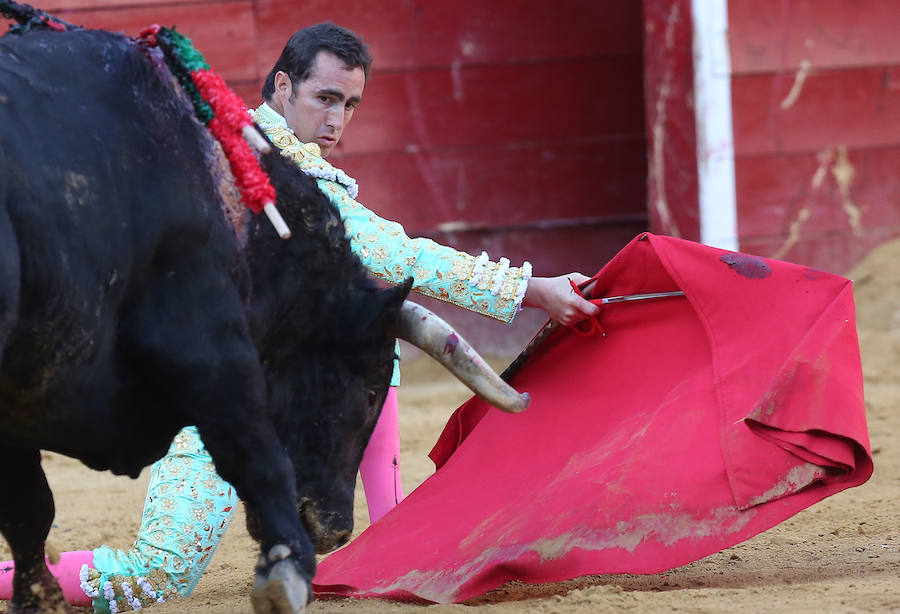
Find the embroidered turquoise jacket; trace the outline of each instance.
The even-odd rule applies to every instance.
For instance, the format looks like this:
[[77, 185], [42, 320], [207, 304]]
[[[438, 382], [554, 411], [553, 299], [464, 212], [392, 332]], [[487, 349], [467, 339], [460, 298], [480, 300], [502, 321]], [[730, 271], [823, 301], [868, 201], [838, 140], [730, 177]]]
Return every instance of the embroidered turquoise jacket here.
[[[531, 273], [531, 266], [527, 262], [521, 267], [511, 267], [507, 258], [492, 262], [485, 252], [477, 257], [439, 244], [427, 238], [410, 238], [399, 223], [383, 219], [356, 201], [358, 186], [350, 176], [325, 161], [317, 144], [300, 142], [281, 115], [264, 103], [253, 112], [253, 120], [262, 128], [273, 143], [304, 172], [316, 178], [320, 188], [337, 207], [343, 219], [351, 247], [372, 275], [390, 283], [398, 284], [410, 277], [414, 279], [412, 289], [416, 293], [450, 303], [507, 323], [512, 322], [521, 304]], [[396, 364], [392, 386], [399, 382]]]

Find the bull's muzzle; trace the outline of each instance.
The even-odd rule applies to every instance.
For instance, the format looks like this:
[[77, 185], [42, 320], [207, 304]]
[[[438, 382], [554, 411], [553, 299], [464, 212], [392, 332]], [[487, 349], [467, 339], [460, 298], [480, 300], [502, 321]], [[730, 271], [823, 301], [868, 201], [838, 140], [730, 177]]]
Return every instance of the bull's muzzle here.
[[316, 554], [324, 554], [332, 551], [347, 543], [351, 537], [353, 526], [352, 517], [348, 519], [343, 514], [332, 512], [322, 512], [311, 500], [303, 499], [298, 505], [298, 514], [315, 548]]
[[[332, 512], [322, 512], [310, 499], [303, 499], [297, 505], [298, 515], [317, 554], [324, 554], [332, 551], [347, 543], [352, 535], [353, 524], [352, 517], [348, 519], [344, 514]], [[248, 532], [253, 539], [260, 543], [262, 534], [258, 516], [252, 507], [246, 506], [246, 523]]]

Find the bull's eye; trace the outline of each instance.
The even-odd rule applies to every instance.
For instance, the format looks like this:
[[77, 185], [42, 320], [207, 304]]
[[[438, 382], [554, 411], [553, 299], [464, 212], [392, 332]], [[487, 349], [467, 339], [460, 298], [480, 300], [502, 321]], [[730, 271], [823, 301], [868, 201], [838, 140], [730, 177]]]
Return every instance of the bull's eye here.
[[373, 407], [377, 399], [377, 393], [373, 390], [369, 390], [367, 394], [368, 404]]

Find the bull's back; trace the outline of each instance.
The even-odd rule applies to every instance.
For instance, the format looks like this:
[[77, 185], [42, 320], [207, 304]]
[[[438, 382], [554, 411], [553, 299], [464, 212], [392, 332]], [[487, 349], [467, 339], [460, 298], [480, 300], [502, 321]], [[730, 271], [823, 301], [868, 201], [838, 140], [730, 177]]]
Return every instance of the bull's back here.
[[[127, 347], [134, 346], [152, 325], [138, 331], [134, 316], [150, 299], [161, 305], [159, 283], [177, 267], [179, 258], [202, 249], [206, 260], [194, 270], [201, 272], [222, 268], [233, 248], [224, 240], [216, 193], [204, 162], [204, 148], [210, 143], [158, 58], [123, 36], [101, 31], [37, 31], [0, 37], [0, 203], [8, 219], [18, 247], [18, 300], [15, 326], [4, 341], [5, 357], [0, 374], [0, 405], [34, 403], [29, 412], [52, 405], [112, 407], [134, 377], [122, 356], [123, 336]], [[59, 428], [46, 428], [47, 432], [65, 433], [66, 411], [48, 410], [41, 422], [60, 419]], [[7, 427], [24, 436], [35, 417], [21, 413], [21, 427], [14, 425], [7, 410]]]
[[202, 201], [210, 189], [201, 164], [198, 125], [146, 50], [123, 36], [107, 32], [86, 30], [66, 32], [38, 31], [0, 37], [0, 144], [4, 162], [5, 201], [18, 229], [27, 234], [44, 235], [47, 248], [82, 253], [100, 262], [108, 261], [107, 255], [139, 257], [142, 246], [152, 250], [154, 237], [204, 216], [203, 207], [184, 207], [184, 195], [194, 193]]
[[156, 275], [166, 243], [176, 245], [200, 241], [208, 230], [212, 188], [202, 158], [199, 128], [159, 65], [154, 65], [147, 51], [123, 36], [103, 31], [78, 30], [66, 32], [38, 31], [0, 36], [0, 157], [0, 194], [19, 244], [22, 289], [20, 317], [33, 317], [45, 325], [55, 317], [75, 318], [69, 329], [90, 332], [97, 327], [108, 328], [110, 315], [131, 292], [139, 292], [145, 277]]

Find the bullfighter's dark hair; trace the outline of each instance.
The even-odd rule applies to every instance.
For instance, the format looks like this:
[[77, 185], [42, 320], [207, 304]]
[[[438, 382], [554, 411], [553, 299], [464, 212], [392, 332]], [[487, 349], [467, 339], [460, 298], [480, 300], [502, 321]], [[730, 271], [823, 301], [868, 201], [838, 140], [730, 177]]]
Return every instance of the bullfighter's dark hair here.
[[316, 57], [320, 51], [327, 51], [340, 59], [348, 69], [363, 68], [366, 81], [369, 75], [372, 59], [367, 46], [360, 37], [350, 30], [327, 22], [304, 28], [294, 33], [288, 41], [277, 61], [266, 78], [262, 90], [263, 99], [268, 100], [274, 93], [274, 80], [277, 72], [284, 71], [290, 78], [295, 92], [298, 84], [309, 77]]

